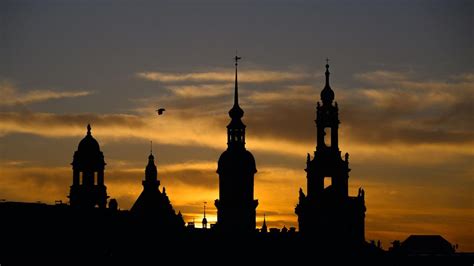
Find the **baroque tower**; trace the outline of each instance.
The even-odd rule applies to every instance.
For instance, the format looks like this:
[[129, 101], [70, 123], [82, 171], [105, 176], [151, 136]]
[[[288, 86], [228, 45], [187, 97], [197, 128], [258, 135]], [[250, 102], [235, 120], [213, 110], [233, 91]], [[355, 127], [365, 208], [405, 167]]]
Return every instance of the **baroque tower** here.
[[106, 187], [104, 183], [104, 169], [106, 164], [104, 160], [104, 156], [97, 141], [92, 137], [90, 123], [87, 127], [87, 134], [80, 142], [77, 150], [74, 154], [73, 161], [71, 164], [73, 169], [73, 183], [70, 189], [70, 194], [68, 197], [70, 200], [70, 205], [73, 207], [88, 208], [100, 207], [98, 208], [105, 208], [107, 203], [107, 197]]
[[357, 196], [351, 197], [348, 192], [349, 164], [349, 153], [345, 154], [344, 159], [342, 159], [338, 144], [338, 131], [340, 122], [338, 116], [338, 107], [337, 102], [333, 103], [335, 95], [330, 86], [329, 78], [330, 74], [328, 64], [326, 64], [326, 79], [325, 86], [320, 95], [322, 103], [318, 102], [316, 109], [316, 150], [312, 159], [308, 153], [306, 166], [307, 180], [306, 196], [300, 188], [299, 202], [294, 211], [298, 215], [299, 231], [304, 235], [310, 235], [323, 242], [334, 241], [347, 244], [362, 243], [365, 239], [364, 229], [365, 209], [364, 191], [360, 188]]
[[238, 232], [249, 233], [255, 231], [256, 223], [256, 208], [259, 201], [254, 199], [254, 175], [257, 171], [254, 157], [245, 147], [245, 131], [246, 127], [241, 120], [244, 114], [244, 112], [239, 105], [238, 92], [238, 77], [237, 69], [239, 57], [235, 55], [235, 75], [234, 104], [229, 113], [231, 120], [227, 127], [227, 150], [223, 152], [219, 159], [217, 172], [219, 176], [219, 199], [215, 199], [215, 205], [217, 209], [217, 225], [219, 229], [225, 232]]

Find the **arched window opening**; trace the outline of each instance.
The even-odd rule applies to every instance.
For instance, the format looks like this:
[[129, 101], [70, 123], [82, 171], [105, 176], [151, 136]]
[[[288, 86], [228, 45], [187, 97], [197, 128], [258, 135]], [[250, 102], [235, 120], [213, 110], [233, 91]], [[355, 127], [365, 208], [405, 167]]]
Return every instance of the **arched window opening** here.
[[331, 147], [331, 128], [329, 127], [324, 129], [324, 142], [325, 146], [330, 147]]

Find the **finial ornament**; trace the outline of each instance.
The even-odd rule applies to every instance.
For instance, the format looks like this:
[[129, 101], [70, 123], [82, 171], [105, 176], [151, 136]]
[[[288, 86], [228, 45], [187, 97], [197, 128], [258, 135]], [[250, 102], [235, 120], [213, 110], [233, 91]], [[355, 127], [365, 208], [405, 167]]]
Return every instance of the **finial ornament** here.
[[152, 143], [152, 141], [150, 141], [150, 155], [148, 156], [149, 162], [149, 164], [153, 162], [151, 161], [154, 161], [153, 149], [151, 148], [153, 148]]
[[327, 57], [326, 62], [327, 62], [326, 67], [325, 75], [326, 81], [324, 89], [321, 92], [321, 98], [323, 102], [323, 105], [330, 104], [332, 104], [332, 102], [334, 99], [334, 93], [331, 88], [329, 83], [329, 78], [330, 74], [329, 69], [329, 63], [328, 65], [329, 60]]
[[91, 135], [91, 127], [89, 123], [87, 126], [87, 135]]
[[241, 60], [242, 58], [243, 57], [239, 57], [237, 54], [237, 50], [236, 49], [236, 54], [234, 58], [235, 62], [235, 66], [239, 65], [238, 64], [238, 60]]
[[327, 57], [326, 61], [327, 63], [325, 67], [326, 67], [326, 73], [325, 71], [326, 81], [326, 86], [329, 86], [329, 74], [330, 76], [329, 67], [329, 60]]
[[237, 53], [235, 57], [234, 56], [235, 64], [235, 83], [234, 100], [234, 105], [237, 105], [238, 107], [238, 78], [237, 71], [238, 61], [242, 59], [241, 57], [237, 56]]
[[241, 118], [243, 115], [243, 110], [239, 107], [238, 90], [238, 60], [242, 59], [242, 58], [236, 55], [234, 58], [235, 62], [235, 79], [234, 98], [234, 104], [233, 108], [229, 111], [229, 116], [230, 114], [231, 118]]

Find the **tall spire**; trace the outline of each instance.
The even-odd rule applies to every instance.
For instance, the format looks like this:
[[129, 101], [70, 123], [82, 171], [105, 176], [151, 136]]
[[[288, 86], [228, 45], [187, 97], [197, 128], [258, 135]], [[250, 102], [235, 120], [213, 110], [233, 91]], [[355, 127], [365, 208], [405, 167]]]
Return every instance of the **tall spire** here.
[[330, 76], [329, 67], [329, 60], [330, 59], [326, 58], [326, 70], [325, 74], [326, 78], [326, 83], [325, 87], [330, 87], [329, 82], [329, 74]]
[[262, 226], [261, 228], [261, 232], [263, 233], [267, 233], [268, 231], [266, 223], [266, 216], [264, 212], [264, 217]]
[[238, 61], [242, 58], [236, 55], [234, 58], [235, 62], [235, 84], [234, 99], [234, 103], [233, 107], [229, 111], [229, 115], [231, 120], [227, 127], [228, 131], [228, 137], [227, 139], [228, 143], [228, 147], [237, 148], [245, 148], [245, 127], [246, 127], [243, 123], [241, 119], [245, 113], [239, 105], [238, 98], [238, 80], [237, 71]]
[[238, 65], [238, 60], [242, 59], [242, 58], [236, 55], [234, 58], [235, 62], [235, 79], [234, 98], [234, 104], [230, 111], [229, 112], [229, 116], [233, 119], [239, 119], [243, 116], [244, 112], [240, 107], [239, 105], [238, 94], [238, 69], [237, 71]]
[[242, 59], [241, 57], [237, 56], [237, 53], [235, 57], [234, 56], [235, 64], [235, 83], [234, 100], [234, 106], [238, 106], [239, 105], [238, 100], [238, 60]]

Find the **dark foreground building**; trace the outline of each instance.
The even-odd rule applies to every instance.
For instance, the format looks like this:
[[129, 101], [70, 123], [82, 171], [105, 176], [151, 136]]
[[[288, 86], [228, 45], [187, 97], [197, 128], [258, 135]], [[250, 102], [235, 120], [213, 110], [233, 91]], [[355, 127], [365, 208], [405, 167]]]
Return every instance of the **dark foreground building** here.
[[400, 254], [414, 256], [418, 255], [422, 256], [437, 255], [442, 255], [447, 256], [455, 254], [455, 246], [448, 241], [440, 235], [411, 235], [404, 242], [396, 241], [392, 242], [393, 246], [389, 248], [389, 252], [396, 254]]

